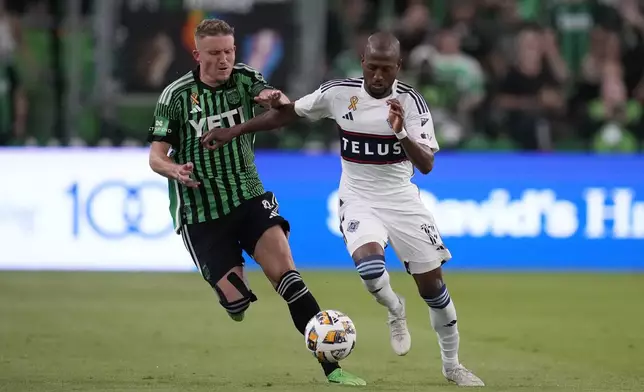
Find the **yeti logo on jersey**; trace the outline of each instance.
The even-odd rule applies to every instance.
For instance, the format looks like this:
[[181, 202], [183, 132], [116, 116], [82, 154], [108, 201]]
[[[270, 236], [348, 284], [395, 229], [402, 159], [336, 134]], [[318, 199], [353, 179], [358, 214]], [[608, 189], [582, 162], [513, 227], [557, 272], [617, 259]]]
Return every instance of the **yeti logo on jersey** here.
[[401, 162], [407, 159], [401, 144], [395, 135], [382, 135], [364, 134], [346, 131], [341, 129], [341, 155], [343, 159], [351, 162], [365, 164], [389, 164]]
[[351, 220], [348, 225], [347, 228], [347, 232], [353, 233], [354, 232], [357, 230], [360, 224], [360, 222], [356, 220]]
[[[201, 137], [204, 132], [215, 128], [228, 127], [242, 123], [246, 121], [242, 108], [240, 107], [215, 115], [201, 118], [197, 120], [192, 119], [188, 121], [195, 131], [197, 137]], [[222, 120], [227, 122], [222, 124]]]
[[432, 245], [437, 245], [439, 241], [439, 236], [437, 231], [434, 225], [421, 224], [421, 228], [429, 238]]

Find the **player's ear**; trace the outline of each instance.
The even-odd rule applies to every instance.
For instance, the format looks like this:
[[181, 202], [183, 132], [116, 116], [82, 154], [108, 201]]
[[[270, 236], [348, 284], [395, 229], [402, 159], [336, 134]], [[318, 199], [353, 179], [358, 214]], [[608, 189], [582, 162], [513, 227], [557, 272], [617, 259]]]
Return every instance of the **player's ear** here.
[[200, 60], [199, 52], [197, 50], [193, 50], [192, 53], [192, 55], [195, 60], [195, 61], [199, 62]]

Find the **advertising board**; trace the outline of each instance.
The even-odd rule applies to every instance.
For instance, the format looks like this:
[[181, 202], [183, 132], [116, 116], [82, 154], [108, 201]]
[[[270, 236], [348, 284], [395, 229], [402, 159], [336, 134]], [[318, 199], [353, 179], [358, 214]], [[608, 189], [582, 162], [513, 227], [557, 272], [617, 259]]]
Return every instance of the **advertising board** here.
[[[616, 270], [627, 271], [644, 270], [644, 157], [620, 156], [479, 154], [441, 154], [437, 155], [435, 171], [425, 177], [417, 173], [413, 181], [419, 185], [421, 196], [436, 218], [440, 232], [454, 257], [446, 268], [478, 270]], [[5, 169], [0, 176], [0, 269], [189, 271], [195, 268], [180, 238], [172, 230], [165, 180], [149, 169], [146, 149], [0, 149], [0, 163]], [[340, 175], [340, 157], [333, 155], [311, 155], [261, 152], [257, 154], [257, 163], [266, 188], [277, 195], [281, 213], [292, 225], [291, 245], [298, 267], [309, 269], [354, 268], [339, 231], [337, 191]], [[387, 248], [388, 264], [390, 269], [402, 269], [393, 251]]]

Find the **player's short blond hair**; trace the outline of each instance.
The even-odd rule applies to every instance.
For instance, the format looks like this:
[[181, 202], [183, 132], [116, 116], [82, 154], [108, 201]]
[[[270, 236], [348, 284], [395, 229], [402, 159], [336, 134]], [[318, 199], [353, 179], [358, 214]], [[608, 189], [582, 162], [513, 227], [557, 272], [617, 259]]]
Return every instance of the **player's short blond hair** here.
[[195, 30], [195, 38], [202, 38], [210, 36], [221, 36], [234, 35], [234, 28], [224, 21], [217, 19], [205, 19], [199, 23]]

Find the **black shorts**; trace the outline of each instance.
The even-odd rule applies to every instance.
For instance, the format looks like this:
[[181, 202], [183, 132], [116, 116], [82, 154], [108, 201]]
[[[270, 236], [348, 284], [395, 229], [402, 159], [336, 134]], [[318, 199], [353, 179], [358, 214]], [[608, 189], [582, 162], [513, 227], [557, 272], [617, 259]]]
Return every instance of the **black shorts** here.
[[280, 225], [287, 235], [290, 230], [290, 224], [279, 213], [279, 206], [273, 192], [267, 192], [262, 195], [246, 201], [225, 216], [215, 220], [183, 226], [181, 233], [184, 243], [197, 267], [201, 270], [203, 277], [213, 286], [235, 266], [242, 266], [244, 262], [242, 250], [252, 257], [257, 242], [266, 230], [276, 225]]

